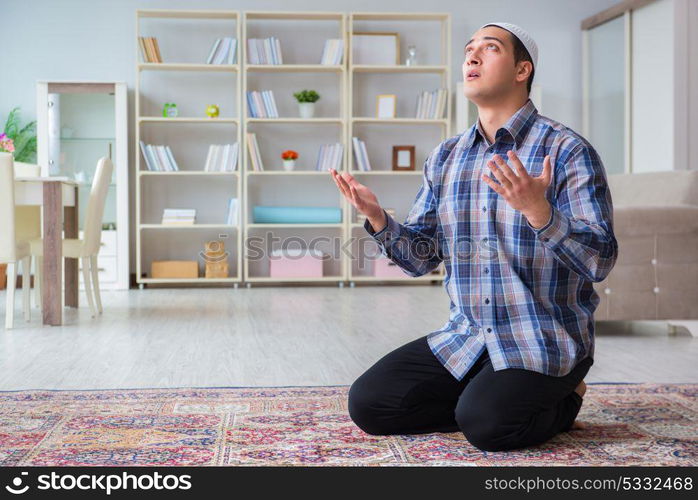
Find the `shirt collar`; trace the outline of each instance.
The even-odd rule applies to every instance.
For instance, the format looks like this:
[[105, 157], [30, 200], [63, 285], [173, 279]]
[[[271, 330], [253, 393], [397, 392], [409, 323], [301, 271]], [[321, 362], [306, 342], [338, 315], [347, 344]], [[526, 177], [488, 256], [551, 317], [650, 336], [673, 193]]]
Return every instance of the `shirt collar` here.
[[[498, 129], [495, 137], [495, 141], [500, 137], [502, 133], [507, 132], [514, 140], [517, 148], [520, 147], [527, 134], [535, 120], [538, 113], [532, 101], [529, 98], [526, 103], [510, 117], [504, 125]], [[478, 138], [484, 140], [485, 136], [479, 118], [475, 124], [471, 127], [466, 135], [466, 141], [464, 146], [467, 148], [472, 147]]]

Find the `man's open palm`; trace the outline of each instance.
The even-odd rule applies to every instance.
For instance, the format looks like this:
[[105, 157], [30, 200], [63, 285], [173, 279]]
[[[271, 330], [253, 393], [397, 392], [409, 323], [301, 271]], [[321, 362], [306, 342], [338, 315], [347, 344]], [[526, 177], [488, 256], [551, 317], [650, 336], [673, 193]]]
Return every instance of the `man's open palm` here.
[[369, 218], [379, 218], [382, 214], [382, 210], [374, 193], [366, 186], [360, 183], [350, 174], [346, 172], [338, 174], [336, 170], [331, 169], [331, 173], [334, 180], [340, 191], [349, 202], [361, 213]]
[[545, 156], [541, 175], [536, 177], [530, 176], [525, 167], [514, 151], [509, 151], [508, 155], [513, 167], [509, 166], [500, 155], [496, 155], [487, 164], [498, 182], [496, 182], [484, 173], [481, 179], [488, 184], [491, 188], [505, 199], [509, 206], [521, 212], [526, 217], [533, 227], [540, 228], [550, 219], [551, 207], [545, 196], [546, 191], [551, 182], [552, 176], [552, 170], [551, 159], [549, 155]]

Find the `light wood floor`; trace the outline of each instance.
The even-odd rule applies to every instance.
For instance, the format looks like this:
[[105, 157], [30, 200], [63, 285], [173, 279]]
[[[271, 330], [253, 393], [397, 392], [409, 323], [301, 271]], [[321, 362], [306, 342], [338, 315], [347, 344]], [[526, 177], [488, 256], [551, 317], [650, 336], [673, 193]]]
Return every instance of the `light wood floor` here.
[[[84, 389], [182, 387], [328, 385], [347, 385], [387, 352], [440, 326], [448, 318], [448, 300], [441, 286], [386, 286], [347, 288], [324, 287], [228, 289], [152, 289], [103, 293], [104, 316], [92, 320], [86, 307], [65, 311], [66, 327], [41, 327], [39, 310], [34, 309], [31, 323], [24, 323], [18, 304], [15, 330], [0, 330], [0, 390], [39, 389]], [[669, 336], [666, 329], [649, 323], [633, 331], [614, 325], [598, 324], [595, 361], [586, 382], [698, 382], [698, 340], [684, 333]], [[4, 306], [0, 304], [0, 317], [4, 317]], [[0, 303], [4, 304], [4, 292], [0, 292]]]

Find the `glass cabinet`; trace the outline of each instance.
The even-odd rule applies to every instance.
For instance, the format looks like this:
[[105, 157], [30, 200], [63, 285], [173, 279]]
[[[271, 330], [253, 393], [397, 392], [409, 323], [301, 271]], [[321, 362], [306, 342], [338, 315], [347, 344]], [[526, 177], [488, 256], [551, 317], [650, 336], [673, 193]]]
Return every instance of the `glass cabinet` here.
[[98, 259], [101, 285], [106, 289], [126, 289], [129, 285], [128, 254], [128, 184], [126, 83], [67, 82], [37, 82], [37, 157], [44, 176], [66, 177], [79, 183], [79, 228], [82, 233], [92, 183], [98, 161], [102, 157], [110, 158], [114, 165], [114, 170], [108, 191], [102, 224], [102, 245]]

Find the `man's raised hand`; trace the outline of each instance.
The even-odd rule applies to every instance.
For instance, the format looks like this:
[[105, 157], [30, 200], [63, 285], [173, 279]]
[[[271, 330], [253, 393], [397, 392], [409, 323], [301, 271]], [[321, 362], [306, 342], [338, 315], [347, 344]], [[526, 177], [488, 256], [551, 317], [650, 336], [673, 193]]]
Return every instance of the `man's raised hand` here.
[[537, 177], [531, 177], [515, 152], [509, 150], [508, 155], [514, 169], [508, 165], [500, 155], [494, 155], [494, 161], [490, 160], [487, 164], [499, 183], [493, 180], [484, 173], [481, 178], [495, 191], [502, 196], [511, 207], [521, 212], [528, 220], [531, 225], [536, 228], [541, 228], [549, 221], [551, 214], [551, 207], [545, 196], [545, 192], [551, 181], [552, 175], [551, 159], [549, 155], [544, 158], [544, 163], [541, 175]]
[[330, 172], [335, 183], [340, 191], [344, 196], [356, 209], [359, 212], [366, 216], [374, 230], [377, 232], [384, 228], [387, 223], [384, 212], [379, 203], [374, 193], [367, 187], [358, 182], [352, 175], [347, 172], [340, 174], [333, 168]]

